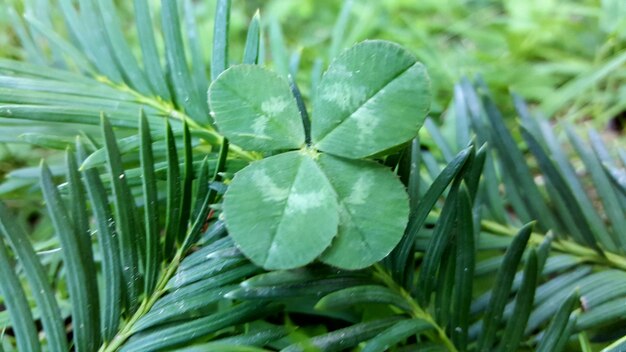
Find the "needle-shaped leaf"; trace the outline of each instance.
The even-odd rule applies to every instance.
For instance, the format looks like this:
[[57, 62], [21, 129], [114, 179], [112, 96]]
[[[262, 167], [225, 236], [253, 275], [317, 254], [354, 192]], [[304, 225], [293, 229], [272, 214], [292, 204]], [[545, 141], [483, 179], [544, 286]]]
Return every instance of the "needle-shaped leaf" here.
[[411, 215], [411, 219], [406, 233], [395, 251], [393, 272], [396, 277], [402, 277], [406, 270], [407, 262], [414, 249], [414, 243], [418, 233], [422, 228], [430, 211], [439, 199], [442, 194], [455, 177], [464, 170], [467, 162], [471, 159], [473, 152], [473, 147], [469, 147], [460, 151], [454, 159], [441, 172], [434, 181], [424, 196], [418, 201], [416, 206]]
[[329, 249], [324, 252], [320, 259], [324, 262], [333, 266], [351, 270], [364, 268], [386, 257], [400, 240], [408, 219], [408, 197], [399, 179], [383, 166], [370, 161], [359, 161], [340, 158], [325, 154], [320, 154], [317, 162], [331, 184], [338, 198], [339, 216], [339, 226], [336, 237]]
[[375, 336], [382, 331], [400, 320], [400, 317], [391, 317], [380, 319], [356, 324], [351, 326], [314, 337], [306, 341], [292, 345], [282, 350], [282, 352], [301, 352], [309, 351], [311, 347], [321, 351], [342, 351], [358, 345], [358, 344]]
[[175, 100], [178, 106], [182, 108], [197, 121], [203, 122], [208, 121], [208, 109], [199, 92], [195, 89], [185, 55], [185, 50], [181, 34], [180, 21], [177, 2], [168, 0], [161, 0], [161, 6], [162, 24], [165, 47], [165, 52], [172, 82]]
[[148, 79], [154, 91], [166, 101], [171, 101], [170, 93], [166, 83], [166, 78], [160, 62], [155, 39], [153, 25], [150, 12], [148, 5], [147, 0], [133, 0], [135, 21], [137, 29], [138, 39], [141, 49], [144, 68]]
[[457, 180], [452, 186], [451, 190], [447, 198], [428, 245], [420, 271], [417, 286], [419, 289], [419, 302], [424, 306], [428, 306], [430, 302], [432, 293], [437, 282], [437, 273], [443, 265], [441, 265], [442, 257], [449, 244], [452, 231], [455, 225], [457, 213], [457, 202], [459, 187], [459, 183]]
[[58, 304], [54, 297], [52, 289], [47, 281], [46, 273], [33, 248], [29, 241], [28, 236], [20, 226], [16, 223], [14, 218], [2, 202], [0, 202], [0, 232], [8, 241], [16, 254], [25, 273], [26, 279], [30, 286], [33, 297], [41, 313], [41, 319], [48, 343], [48, 347], [52, 350], [67, 351], [68, 347], [65, 329]]
[[295, 151], [270, 157], [253, 163], [243, 170], [236, 174], [225, 195], [224, 206], [225, 220], [231, 236], [243, 253], [255, 263], [268, 269], [287, 269], [302, 266], [311, 262], [327, 248], [336, 233], [339, 220], [337, 199], [331, 184], [310, 155], [300, 151]]
[[183, 242], [186, 234], [192, 206], [192, 184], [194, 177], [194, 173], [191, 135], [187, 124], [183, 123], [183, 172], [181, 186], [182, 195], [180, 209], [180, 214], [178, 234], [177, 239], [179, 244]]
[[49, 169], [46, 164], [42, 162], [41, 169], [41, 185], [48, 210], [51, 216], [52, 222], [61, 244], [63, 260], [70, 299], [73, 309], [72, 313], [74, 345], [78, 351], [90, 351], [97, 347], [99, 339], [98, 334], [99, 330], [98, 309], [99, 305], [94, 270], [88, 271], [89, 267], [93, 268], [93, 263], [89, 264], [92, 258], [88, 253], [82, 253], [80, 246], [81, 240], [71, 221], [66, 208], [54, 183]]
[[120, 249], [122, 268], [126, 289], [127, 302], [131, 311], [133, 311], [138, 307], [140, 294], [143, 290], [139, 268], [140, 257], [139, 251], [141, 239], [136, 232], [134, 221], [136, 211], [135, 204], [133, 199], [126, 179], [126, 175], [122, 165], [122, 160], [112, 127], [108, 120], [102, 116], [102, 131], [107, 153], [107, 167], [112, 187], [116, 218], [117, 232], [120, 242]]
[[393, 305], [409, 312], [411, 309], [406, 300], [399, 294], [386, 287], [377, 285], [364, 285], [349, 288], [334, 292], [324, 297], [316, 304], [315, 309], [324, 310], [329, 310], [344, 309], [352, 305], [365, 303], [366, 304], [376, 303]]
[[144, 219], [146, 239], [145, 247], [146, 249], [146, 261], [144, 269], [145, 283], [145, 291], [147, 294], [151, 293], [155, 286], [157, 278], [157, 273], [159, 266], [160, 252], [159, 216], [160, 218], [157, 188], [154, 166], [154, 161], [152, 147], [152, 138], [150, 131], [149, 124], [144, 112], [142, 110], [140, 120], [140, 129], [139, 133], [141, 137], [140, 150], [140, 159], [142, 171], [142, 185], [144, 208]]
[[319, 83], [313, 107], [312, 136], [315, 147], [320, 150], [340, 156], [351, 158], [367, 157], [384, 151], [408, 141], [415, 137], [425, 118], [430, 104], [430, 83], [423, 65], [417, 62], [414, 56], [398, 45], [384, 41], [365, 41], [350, 48], [333, 61]]
[[[102, 337], [104, 341], [110, 341], [116, 333], [120, 321], [122, 293], [122, 268], [118, 238], [112, 212], [109, 206], [107, 194], [97, 169], [92, 168], [83, 171], [87, 194], [91, 204], [91, 208], [95, 218], [96, 234], [101, 252], [103, 281], [103, 291], [101, 309], [101, 319]], [[76, 147], [79, 160], [84, 161], [86, 154], [84, 146], [79, 142]]]
[[222, 72], [228, 68], [228, 31], [230, 15], [231, 0], [217, 0], [216, 11], [213, 34], [213, 43], [211, 63], [211, 80], [214, 81]]
[[526, 260], [523, 281], [516, 298], [515, 303], [515, 307], [502, 336], [499, 350], [504, 352], [517, 350], [522, 338], [531, 312], [533, 307], [533, 303], [537, 282], [538, 270], [537, 255], [532, 249]]
[[492, 295], [483, 320], [482, 332], [478, 344], [478, 351], [490, 351], [494, 342], [495, 336], [501, 321], [503, 312], [510, 293], [515, 274], [523, 253], [532, 231], [532, 223], [526, 225], [520, 230], [507, 250], [505, 254], [504, 260], [497, 274]]
[[387, 351], [390, 347], [411, 336], [430, 329], [434, 326], [430, 323], [420, 319], [412, 319], [410, 320], [406, 320], [400, 321], [380, 333], [375, 337], [367, 342], [362, 352], [382, 352]]
[[258, 9], [249, 23], [246, 41], [244, 49], [244, 53], [242, 63], [247, 64], [257, 64], [259, 60], [260, 34], [260, 14]]
[[234, 306], [216, 313], [182, 323], [173, 323], [133, 337], [119, 350], [125, 352], [137, 351], [160, 350], [167, 349], [178, 344], [190, 341], [235, 324], [253, 320], [266, 314], [272, 311], [273, 308], [264, 303], [250, 302], [245, 303]]
[[163, 253], [165, 257], [172, 256], [175, 243], [179, 237], [180, 224], [181, 190], [181, 185], [180, 170], [178, 154], [174, 135], [168, 120], [166, 120], [165, 130], [166, 129], [167, 162], [168, 166], [167, 171], [167, 188], [165, 230], [165, 234], [164, 249]]
[[37, 334], [37, 329], [35, 325], [25, 293], [14, 270], [14, 266], [9, 256], [4, 243], [4, 239], [0, 236], [0, 275], [2, 275], [2, 280], [0, 280], [0, 292], [4, 303], [11, 319], [11, 323], [16, 337], [17, 346], [18, 350], [38, 352], [41, 348]]
[[457, 209], [456, 211], [458, 219], [455, 233], [456, 239], [456, 262], [454, 286], [453, 308], [451, 315], [451, 325], [453, 329], [452, 337], [455, 344], [461, 351], [467, 350], [467, 339], [470, 320], [470, 312], [472, 297], [468, 292], [472, 292], [474, 281], [474, 274], [476, 262], [476, 247], [474, 233], [474, 226], [473, 222], [471, 196], [466, 188], [462, 188], [458, 198]]
[[144, 73], [140, 68], [137, 61], [124, 37], [121, 26], [119, 17], [112, 0], [97, 0], [97, 12], [101, 18], [103, 23], [104, 33], [101, 35], [106, 39], [105, 42], [108, 46], [112, 55], [116, 60], [118, 66], [125, 77], [127, 83], [138, 91], [144, 94], [151, 94], [149, 86]]
[[256, 65], [239, 65], [230, 68], [220, 75], [211, 85], [209, 89], [209, 103], [211, 107], [213, 116], [222, 133], [234, 143], [250, 150], [263, 151], [269, 151], [301, 148], [304, 144], [304, 130], [296, 102], [292, 95], [288, 82], [283, 78], [274, 73]]
[[575, 291], [569, 295], [569, 297], [561, 304], [559, 308], [542, 338], [536, 350], [538, 352], [544, 352], [555, 351], [555, 348], [566, 329], [570, 319], [572, 312], [579, 300], [579, 294]]

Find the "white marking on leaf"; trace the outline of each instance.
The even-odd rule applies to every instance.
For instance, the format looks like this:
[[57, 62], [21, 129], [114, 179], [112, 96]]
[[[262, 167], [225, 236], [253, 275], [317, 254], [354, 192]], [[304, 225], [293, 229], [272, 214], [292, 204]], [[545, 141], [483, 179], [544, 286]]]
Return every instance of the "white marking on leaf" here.
[[270, 177], [265, 170], [261, 169], [259, 170], [255, 170], [253, 176], [255, 185], [258, 186], [262, 193], [263, 201], [272, 202], [280, 201], [285, 199], [289, 194], [289, 188], [283, 188], [278, 186]]
[[266, 101], [261, 104], [261, 109], [263, 113], [269, 116], [275, 116], [280, 113], [284, 111], [289, 104], [289, 102], [283, 97], [273, 97]]
[[252, 125], [253, 130], [255, 135], [264, 135], [265, 131], [266, 128], [269, 121], [269, 117], [266, 115], [259, 115], [254, 121]]
[[373, 185], [372, 181], [364, 175], [360, 175], [357, 181], [353, 185], [351, 192], [344, 200], [344, 202], [352, 205], [356, 205], [365, 204], [370, 192], [369, 192]]
[[380, 123], [380, 119], [375, 112], [366, 106], [364, 106], [356, 112], [352, 116], [356, 123], [357, 128], [359, 133], [358, 137], [359, 139], [359, 143], [365, 143], [367, 138], [372, 135], [374, 131]]
[[309, 192], [307, 193], [293, 193], [289, 196], [286, 209], [287, 214], [299, 213], [303, 213], [313, 208], [316, 208], [321, 206], [326, 198], [325, 195], [320, 192]]
[[321, 98], [326, 101], [335, 104], [343, 110], [348, 111], [358, 107], [366, 98], [366, 90], [364, 87], [351, 85], [346, 83], [339, 82], [329, 85], [321, 94]]

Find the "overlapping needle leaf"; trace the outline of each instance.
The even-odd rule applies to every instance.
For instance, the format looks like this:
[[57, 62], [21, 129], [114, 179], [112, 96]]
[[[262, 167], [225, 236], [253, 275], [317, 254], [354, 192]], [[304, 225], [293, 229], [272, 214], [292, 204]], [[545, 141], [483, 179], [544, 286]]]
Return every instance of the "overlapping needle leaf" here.
[[231, 236], [245, 255], [255, 263], [267, 269], [288, 269], [303, 266], [317, 259], [339, 268], [356, 269], [368, 266], [384, 258], [400, 240], [408, 217], [408, 197], [399, 179], [387, 168], [366, 158], [379, 155], [414, 138], [426, 117], [430, 100], [429, 81], [424, 67], [407, 51], [398, 45], [384, 41], [365, 41], [350, 48], [332, 62], [318, 85], [311, 124], [311, 144], [307, 146], [305, 132], [296, 101], [286, 80], [262, 67], [251, 65], [233, 66], [218, 77], [209, 88], [209, 102], [214, 118], [222, 133], [234, 143], [251, 150], [274, 153], [274, 155], [252, 163], [235, 175], [226, 194], [223, 207], [226, 224]]

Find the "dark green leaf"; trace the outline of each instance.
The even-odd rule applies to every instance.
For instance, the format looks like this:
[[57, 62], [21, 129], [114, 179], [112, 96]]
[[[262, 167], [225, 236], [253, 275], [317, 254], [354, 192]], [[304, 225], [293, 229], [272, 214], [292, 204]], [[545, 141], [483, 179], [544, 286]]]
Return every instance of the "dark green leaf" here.
[[19, 350], [36, 352], [41, 350], [36, 328], [25, 293], [17, 276], [14, 271], [14, 266], [10, 259], [4, 243], [4, 239], [0, 236], [0, 274], [3, 278], [0, 282], [0, 292], [3, 296], [2, 298], [5, 306], [9, 313], [18, 348]]
[[501, 322], [503, 312], [511, 290], [512, 283], [523, 253], [532, 231], [532, 223], [524, 226], [520, 230], [507, 250], [505, 254], [504, 260], [497, 274], [492, 295], [483, 320], [482, 331], [478, 343], [479, 351], [490, 351], [494, 342], [495, 336]]
[[160, 260], [160, 248], [159, 217], [160, 217], [158, 200], [157, 185], [154, 168], [154, 161], [152, 149], [152, 139], [149, 124], [144, 112], [142, 111], [140, 119], [140, 129], [139, 133], [141, 137], [140, 150], [140, 157], [142, 172], [142, 185], [144, 209], [144, 219], [146, 239], [145, 247], [146, 249], [146, 261], [144, 269], [145, 285], [145, 293], [149, 295], [155, 287], [156, 283]]
[[112, 186], [114, 208], [115, 208], [117, 232], [120, 242], [120, 255], [122, 267], [122, 272], [126, 287], [126, 296], [129, 309], [132, 312], [136, 310], [139, 304], [139, 297], [141, 292], [143, 292], [142, 277], [139, 271], [140, 256], [139, 249], [143, 247], [142, 240], [138, 235], [137, 237], [135, 222], [136, 210], [135, 204], [130, 192], [118, 147], [112, 127], [106, 118], [102, 116], [102, 122], [103, 138], [105, 142], [105, 147], [107, 151], [107, 164], [108, 172]]
[[570, 320], [574, 319], [574, 324], [578, 314], [571, 313], [578, 303], [579, 299], [579, 294], [575, 291], [562, 303], [540, 341], [536, 351], [539, 352], [547, 352], [556, 351], [556, 347], [560, 339], [564, 337], [568, 338], [571, 332], [566, 334]]
[[54, 297], [54, 294], [47, 280], [46, 273], [24, 231], [15, 221], [13, 215], [9, 213], [8, 209], [0, 201], [0, 232], [10, 244], [16, 254], [25, 273], [26, 279], [30, 286], [33, 297], [41, 313], [41, 318], [44, 330], [46, 334], [49, 349], [61, 351], [67, 351], [68, 347], [64, 325], [59, 307]]
[[355, 346], [362, 342], [375, 336], [380, 332], [397, 322], [401, 318], [395, 317], [381, 319], [360, 323], [322, 335], [311, 338], [310, 341], [306, 341], [292, 345], [282, 350], [282, 352], [291, 352], [306, 351], [311, 347], [328, 352], [345, 350]]
[[[83, 171], [87, 192], [95, 218], [96, 234], [101, 251], [103, 280], [104, 286], [101, 305], [102, 338], [105, 342], [110, 341], [116, 332], [120, 321], [122, 292], [122, 267], [115, 223], [108, 201], [108, 197], [97, 170], [93, 168]], [[79, 160], [84, 160], [86, 155], [83, 144], [79, 142], [76, 147]]]
[[499, 350], [504, 352], [509, 351], [516, 351], [520, 343], [532, 309], [536, 286], [537, 286], [538, 268], [537, 256], [534, 250], [531, 250], [525, 264], [523, 281], [516, 297], [515, 304], [512, 315], [508, 321], [502, 337], [500, 339], [500, 345]]
[[420, 319], [412, 319], [410, 320], [406, 320], [400, 321], [380, 333], [372, 339], [366, 342], [365, 346], [362, 350], [362, 352], [382, 352], [386, 351], [391, 347], [395, 345], [399, 342], [411, 336], [430, 329], [432, 328], [432, 324]]
[[377, 285], [364, 285], [362, 286], [352, 287], [336, 291], [324, 297], [315, 305], [315, 309], [324, 310], [331, 310], [344, 309], [352, 305], [359, 304], [369, 304], [374, 303], [394, 305], [410, 313], [411, 308], [404, 298], [399, 294], [385, 287]]
[[194, 340], [201, 336], [205, 336], [211, 333], [227, 327], [253, 320], [256, 318], [261, 317], [275, 309], [263, 303], [251, 302], [247, 302], [223, 310], [219, 312], [196, 319], [180, 323], [174, 323], [145, 332], [134, 336], [119, 350], [124, 352], [156, 350], [170, 348], [182, 343]]

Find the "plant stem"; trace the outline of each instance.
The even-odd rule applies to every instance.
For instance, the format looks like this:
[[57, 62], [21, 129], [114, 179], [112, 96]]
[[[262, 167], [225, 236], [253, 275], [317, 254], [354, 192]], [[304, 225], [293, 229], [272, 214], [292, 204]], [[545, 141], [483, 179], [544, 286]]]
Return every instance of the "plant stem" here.
[[150, 297], [144, 299], [141, 305], [124, 326], [108, 344], [104, 343], [99, 350], [101, 352], [111, 352], [115, 351], [134, 333], [133, 328], [135, 323], [149, 311], [159, 298], [167, 292], [166, 287], [167, 284], [176, 271], [182, 259], [184, 253], [183, 248], [180, 248], [161, 276], [154, 291]]
[[[552, 247], [556, 250], [583, 258], [585, 261], [609, 266], [626, 271], [626, 258], [618, 254], [606, 251], [604, 251], [604, 256], [592, 249], [586, 247], [571, 240], [563, 239], [559, 239], [552, 242]], [[497, 235], [502, 235], [512, 237], [516, 235], [518, 229], [487, 220], [481, 220], [481, 229]], [[539, 244], [544, 241], [545, 235], [532, 232], [530, 242], [534, 244]]]
[[376, 276], [389, 288], [395, 291], [403, 297], [408, 305], [411, 307], [411, 316], [414, 318], [423, 320], [429, 323], [436, 330], [438, 339], [443, 343], [450, 352], [457, 352], [456, 348], [446, 334], [444, 329], [438, 325], [434, 318], [421, 307], [417, 303], [410, 294], [394, 281], [391, 275], [379, 264], [375, 264], [374, 267]]
[[[116, 89], [130, 94], [135, 98], [137, 102], [156, 109], [161, 112], [164, 116], [169, 117], [186, 122], [190, 129], [203, 134], [205, 139], [210, 142], [221, 145], [225, 138], [210, 125], [202, 125], [183, 112], [175, 109], [173, 105], [158, 98], [146, 96], [124, 84], [118, 84], [111, 81], [107, 78], [102, 76], [98, 76], [97, 80]], [[258, 159], [255, 155], [247, 151], [236, 145], [230, 144], [229, 151], [248, 161], [252, 161]]]

